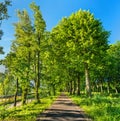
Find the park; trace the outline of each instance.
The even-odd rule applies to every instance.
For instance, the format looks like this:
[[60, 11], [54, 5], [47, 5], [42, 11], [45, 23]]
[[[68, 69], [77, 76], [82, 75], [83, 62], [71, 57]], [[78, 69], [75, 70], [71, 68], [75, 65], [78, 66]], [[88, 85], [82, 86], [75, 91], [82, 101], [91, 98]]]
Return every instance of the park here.
[[[109, 38], [111, 34], [111, 31], [105, 29], [101, 20], [97, 18], [90, 10], [86, 10], [80, 9], [72, 13], [68, 16], [64, 17], [49, 31], [47, 29], [47, 24], [43, 17], [43, 15], [41, 11], [41, 7], [34, 2], [29, 3], [29, 11], [26, 9], [21, 10], [17, 10], [17, 21], [12, 24], [14, 28], [14, 38], [11, 42], [10, 49], [8, 53], [1, 59], [0, 57], [0, 65], [4, 65], [5, 71], [0, 73], [0, 121], [62, 121], [120, 121], [120, 40], [118, 40], [114, 43], [110, 44], [109, 42]], [[12, 7], [12, 1], [8, 0], [2, 1], [4, 2], [0, 2], [0, 37], [1, 41], [4, 32], [2, 26], [5, 21], [9, 21], [10, 17], [8, 11], [8, 7]], [[0, 45], [0, 54], [4, 54], [4, 47]]]

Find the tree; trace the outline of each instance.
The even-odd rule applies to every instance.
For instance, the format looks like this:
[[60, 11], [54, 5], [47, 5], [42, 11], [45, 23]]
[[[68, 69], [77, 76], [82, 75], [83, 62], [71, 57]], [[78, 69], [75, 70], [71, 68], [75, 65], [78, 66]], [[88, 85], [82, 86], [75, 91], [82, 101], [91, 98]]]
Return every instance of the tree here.
[[119, 87], [120, 83], [120, 41], [118, 41], [114, 44], [110, 45], [110, 47], [107, 52], [108, 56], [107, 54], [107, 63], [108, 61], [107, 68], [108, 70], [106, 75], [107, 81], [109, 84], [108, 86], [112, 88], [113, 91], [114, 89], [116, 93], [120, 92], [120, 85]]
[[[8, 88], [9, 90], [12, 89], [10, 90], [14, 90], [9, 94], [12, 94], [12, 96], [14, 92], [14, 107], [15, 105], [16, 107], [17, 100], [18, 90], [19, 92], [18, 88], [19, 90], [18, 78], [18, 74], [17, 76], [18, 72], [18, 65], [17, 67], [18, 64], [16, 62], [16, 54], [12, 52], [11, 52], [8, 54], [7, 55], [3, 61], [3, 63], [6, 67], [7, 69], [6, 74], [5, 74], [7, 78], [6, 77], [4, 81], [7, 79], [8, 80], [6, 85], [7, 85]], [[9, 86], [10, 88], [11, 89], [9, 89]]]
[[[45, 23], [43, 19], [40, 10], [39, 12], [39, 7], [35, 5], [35, 3], [30, 4], [31, 8], [34, 12], [34, 26], [32, 23], [28, 14], [26, 10], [20, 11], [17, 12], [17, 13], [19, 20], [19, 21], [14, 24], [15, 28], [15, 40], [13, 40], [10, 53], [9, 54], [7, 57], [6, 61], [9, 61], [10, 56], [12, 58], [10, 62], [12, 63], [12, 66], [7, 66], [11, 74], [14, 75], [14, 79], [16, 80], [16, 84], [15, 99], [16, 101], [16, 97], [18, 90], [18, 83], [19, 81], [19, 85], [22, 89], [22, 103], [23, 105], [26, 103], [27, 95], [30, 89], [30, 83], [33, 79], [35, 83], [35, 92], [36, 101], [39, 102], [39, 93], [41, 73], [41, 64], [42, 66], [41, 54], [43, 50], [42, 45], [41, 43], [44, 41], [44, 37]], [[15, 104], [16, 106], [16, 103]]]
[[41, 57], [40, 59], [41, 55], [41, 42], [44, 41], [44, 34], [46, 25], [41, 13], [39, 6], [38, 6], [33, 2], [34, 3], [30, 4], [30, 8], [33, 10], [34, 14], [34, 32], [35, 30], [34, 34], [34, 38], [36, 42], [35, 59], [36, 58], [37, 58], [36, 60], [36, 64], [34, 64], [38, 66], [36, 66], [37, 68], [36, 67], [37, 71], [36, 69], [37, 74], [37, 78], [35, 81], [36, 97], [37, 102], [40, 102], [39, 97], [40, 99], [39, 94], [39, 90], [38, 92], [40, 85], [40, 81], [41, 75], [40, 75], [42, 67], [41, 69]]
[[[7, 7], [11, 5], [11, 1], [9, 0], [5, 0], [4, 2], [0, 2], [0, 27], [2, 23], [2, 22], [4, 19], [8, 19], [9, 18], [8, 14], [8, 10]], [[3, 47], [0, 47], [0, 54], [4, 54], [3, 49]], [[3, 31], [1, 29], [0, 32], [0, 41], [2, 36], [3, 35]]]
[[[32, 57], [32, 53], [33, 45], [32, 47], [33, 41], [32, 42], [33, 34], [33, 28], [31, 24], [31, 21], [28, 14], [26, 10], [22, 10], [24, 11], [18, 11], [19, 22], [18, 22], [14, 24], [15, 28], [15, 35], [16, 39], [13, 41], [11, 50], [12, 50], [13, 53], [15, 53], [16, 57], [15, 61], [17, 65], [19, 71], [18, 72], [19, 76], [19, 80], [21, 80], [21, 84], [20, 82], [22, 89], [22, 104], [25, 104], [26, 102], [27, 96], [29, 89], [31, 77], [32, 73], [31, 68]], [[18, 78], [15, 79], [18, 80]]]
[[80, 67], [79, 64], [82, 65], [82, 69], [84, 67], [85, 72], [86, 88], [86, 94], [89, 96], [91, 96], [91, 92], [90, 79], [89, 71], [92, 64], [94, 65], [98, 63], [97, 59], [98, 60], [103, 58], [104, 54], [108, 47], [108, 42], [109, 32], [104, 30], [104, 29], [101, 22], [98, 20], [94, 18], [93, 14], [92, 14], [88, 11], [84, 11], [80, 10], [77, 12], [72, 14], [70, 17], [62, 19], [60, 23], [53, 29], [53, 34], [55, 38], [55, 47], [59, 48], [59, 51], [57, 48], [56, 51], [64, 54], [61, 56], [64, 58], [66, 57], [73, 67], [79, 72], [80, 72], [81, 68], [78, 69], [75, 65], [72, 64], [76, 63], [77, 66]]

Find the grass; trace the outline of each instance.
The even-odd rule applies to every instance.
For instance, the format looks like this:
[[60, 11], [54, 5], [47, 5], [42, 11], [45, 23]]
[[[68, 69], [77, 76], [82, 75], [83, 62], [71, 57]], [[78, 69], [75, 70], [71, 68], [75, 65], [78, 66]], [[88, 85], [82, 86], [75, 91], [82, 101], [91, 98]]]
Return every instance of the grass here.
[[46, 97], [42, 99], [41, 98], [41, 103], [37, 103], [34, 101], [26, 105], [14, 108], [8, 109], [7, 110], [7, 106], [3, 107], [5, 106], [0, 106], [0, 121], [4, 121], [2, 120], [7, 121], [36, 121], [37, 116], [52, 104], [52, 103], [55, 99], [55, 97]]
[[120, 121], [120, 98], [119, 94], [118, 96], [111, 95], [107, 96], [98, 94], [95, 94], [92, 98], [88, 98], [84, 96], [71, 96], [72, 100], [86, 112], [88, 116], [89, 117], [93, 119], [93, 121]]

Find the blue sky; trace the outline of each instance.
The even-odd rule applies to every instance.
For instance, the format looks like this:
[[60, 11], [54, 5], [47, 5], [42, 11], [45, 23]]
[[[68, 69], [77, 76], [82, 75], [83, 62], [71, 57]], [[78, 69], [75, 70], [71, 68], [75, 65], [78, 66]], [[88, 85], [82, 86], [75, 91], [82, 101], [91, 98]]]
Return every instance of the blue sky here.
[[19, 10], [27, 9], [30, 15], [32, 19], [33, 18], [32, 13], [29, 7], [29, 4], [34, 1], [35, 2], [39, 5], [44, 19], [46, 22], [47, 26], [46, 30], [50, 30], [64, 17], [69, 16], [74, 12], [78, 11], [80, 9], [86, 10], [90, 10], [90, 12], [94, 14], [95, 18], [102, 20], [103, 26], [106, 30], [111, 31], [111, 35], [109, 39], [110, 43], [114, 43], [118, 40], [120, 40], [120, 9], [119, 4], [120, 6], [120, 0], [79, 0], [12, 0], [12, 6], [9, 7], [9, 14], [11, 17], [7, 20], [3, 21], [1, 28], [4, 32], [4, 35], [0, 41], [0, 46], [3, 46], [6, 53], [5, 55], [1, 55], [0, 54], [0, 59], [4, 58], [4, 56], [9, 52], [10, 48], [11, 41], [14, 40], [14, 30], [13, 23], [17, 22], [16, 11], [16, 10], [21, 9]]

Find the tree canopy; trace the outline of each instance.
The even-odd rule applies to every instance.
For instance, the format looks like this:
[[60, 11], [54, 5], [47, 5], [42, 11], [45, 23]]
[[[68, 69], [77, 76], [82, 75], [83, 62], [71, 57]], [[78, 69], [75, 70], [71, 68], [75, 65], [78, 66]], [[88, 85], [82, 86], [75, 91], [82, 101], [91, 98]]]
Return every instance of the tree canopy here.
[[68, 17], [63, 18], [51, 31], [46, 31], [46, 24], [43, 18], [39, 7], [34, 2], [30, 4], [30, 7], [33, 12], [33, 18], [31, 18], [26, 10], [20, 11], [18, 9], [17, 13], [19, 21], [14, 23], [15, 31], [15, 38], [12, 42], [11, 50], [2, 63], [8, 68], [4, 76], [5, 81], [2, 80], [1, 83], [7, 82], [9, 86], [9, 84], [14, 81], [11, 92], [13, 92], [13, 89], [16, 96], [18, 93], [22, 94], [22, 103], [25, 104], [27, 99], [27, 95], [31, 92], [34, 93], [35, 98], [36, 102], [40, 102], [40, 98], [42, 94], [47, 95], [56, 94], [57, 91], [67, 91], [71, 94], [75, 94], [80, 95], [81, 91], [86, 93], [87, 97], [91, 97], [93, 91], [98, 91], [103, 92], [105, 91], [109, 93], [111, 89], [117, 93], [120, 89], [119, 84], [119, 75], [120, 71], [119, 62], [119, 41], [115, 44], [109, 45], [108, 40], [110, 33], [109, 31], [105, 30], [100, 20], [95, 18], [93, 14], [90, 11], [80, 10], [72, 14]]

